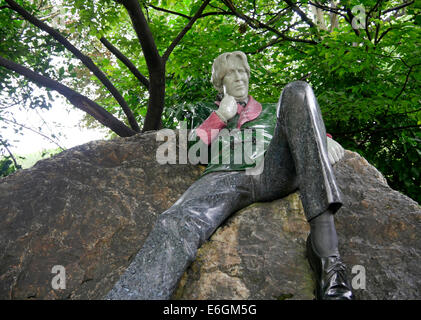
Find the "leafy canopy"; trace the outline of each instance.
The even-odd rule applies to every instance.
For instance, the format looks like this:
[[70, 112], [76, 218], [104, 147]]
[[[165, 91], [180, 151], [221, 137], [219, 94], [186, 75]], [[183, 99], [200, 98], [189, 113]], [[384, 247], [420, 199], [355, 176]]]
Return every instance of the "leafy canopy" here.
[[[421, 201], [421, 162], [420, 35], [420, 4], [416, 1], [349, 0], [345, 1], [300, 1], [260, 0], [248, 1], [212, 0], [172, 52], [165, 65], [165, 105], [161, 120], [164, 127], [176, 127], [180, 121], [191, 121], [199, 101], [214, 99], [216, 94], [209, 81], [213, 59], [222, 52], [240, 50], [247, 54], [251, 68], [250, 93], [260, 102], [275, 102], [286, 83], [296, 80], [306, 80], [313, 86], [320, 104], [328, 132], [346, 148], [360, 153], [384, 174], [393, 188], [400, 190], [419, 202]], [[128, 13], [122, 5], [113, 0], [95, 1], [72, 0], [68, 1], [16, 1], [34, 15], [54, 26], [85, 54], [89, 56], [109, 78], [124, 98], [141, 126], [144, 122], [148, 107], [149, 92], [118, 58], [114, 56], [99, 40], [104, 37], [124, 54], [142, 74], [148, 75], [148, 66]], [[93, 100], [117, 117], [127, 123], [121, 108], [100, 81], [78, 60], [47, 34], [40, 31], [6, 6], [5, 0], [0, 0], [0, 55], [64, 83]], [[195, 0], [142, 0], [140, 2], [160, 56], [204, 2]], [[48, 108], [54, 98], [48, 90], [40, 96], [32, 94], [34, 85], [25, 78], [0, 67], [1, 110], [0, 117], [12, 116], [17, 104], [22, 108]], [[87, 117], [88, 125], [97, 125], [92, 118]]]

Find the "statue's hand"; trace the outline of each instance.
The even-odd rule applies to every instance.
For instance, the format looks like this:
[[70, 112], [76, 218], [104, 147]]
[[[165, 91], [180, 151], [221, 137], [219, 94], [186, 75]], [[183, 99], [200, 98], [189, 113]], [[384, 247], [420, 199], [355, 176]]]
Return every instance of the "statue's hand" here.
[[327, 147], [329, 160], [331, 164], [332, 165], [339, 161], [344, 155], [344, 148], [337, 142], [331, 138], [329, 137], [327, 137]]
[[234, 97], [231, 96], [227, 94], [225, 94], [223, 99], [222, 99], [218, 109], [216, 112], [221, 119], [225, 122], [226, 122], [235, 116], [237, 112], [237, 103]]

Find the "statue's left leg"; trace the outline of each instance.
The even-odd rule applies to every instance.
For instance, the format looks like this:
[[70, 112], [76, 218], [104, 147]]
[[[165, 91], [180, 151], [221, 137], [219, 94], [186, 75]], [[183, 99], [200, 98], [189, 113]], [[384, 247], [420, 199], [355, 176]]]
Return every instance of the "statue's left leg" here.
[[[288, 84], [283, 91], [279, 101], [277, 113], [278, 121], [272, 142], [278, 145], [288, 144], [288, 150], [294, 163], [298, 186], [305, 213], [312, 229], [307, 242], [309, 261], [316, 274], [317, 282], [317, 292], [316, 297], [320, 299], [349, 299], [353, 297], [338, 250], [338, 244], [333, 215], [342, 205], [340, 195], [328, 157], [326, 145], [327, 141], [325, 128], [317, 101], [311, 88], [306, 82], [299, 81]], [[271, 156], [276, 150], [276, 146], [270, 151], [270, 145], [267, 156]]]
[[250, 177], [239, 171], [222, 172], [213, 172], [203, 176], [188, 188], [178, 200], [168, 209], [159, 215], [155, 224], [141, 248], [120, 278], [105, 298], [113, 300], [155, 300], [170, 299], [181, 277], [186, 269], [195, 258], [198, 249], [230, 214], [237, 211], [254, 202], [253, 191], [253, 184]]

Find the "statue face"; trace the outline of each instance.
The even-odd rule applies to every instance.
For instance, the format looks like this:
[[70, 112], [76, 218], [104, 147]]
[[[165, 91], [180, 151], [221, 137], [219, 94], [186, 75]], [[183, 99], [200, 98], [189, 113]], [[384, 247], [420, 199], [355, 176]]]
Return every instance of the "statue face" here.
[[222, 83], [224, 87], [225, 92], [238, 100], [246, 100], [248, 93], [249, 78], [241, 60], [236, 56], [228, 58], [227, 72], [223, 79]]

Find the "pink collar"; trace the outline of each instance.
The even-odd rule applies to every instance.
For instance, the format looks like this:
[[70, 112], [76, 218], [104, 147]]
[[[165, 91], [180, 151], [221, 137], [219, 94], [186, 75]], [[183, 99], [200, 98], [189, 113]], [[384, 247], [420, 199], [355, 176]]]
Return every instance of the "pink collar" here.
[[[258, 102], [251, 96], [249, 94], [248, 99], [249, 97], [248, 102], [245, 107], [240, 106], [242, 105], [237, 104], [238, 106], [237, 113], [241, 115], [240, 116], [237, 123], [237, 128], [239, 129], [245, 123], [255, 119], [259, 116], [262, 110], [262, 105]], [[219, 107], [220, 102], [221, 101], [215, 101], [215, 102]]]

